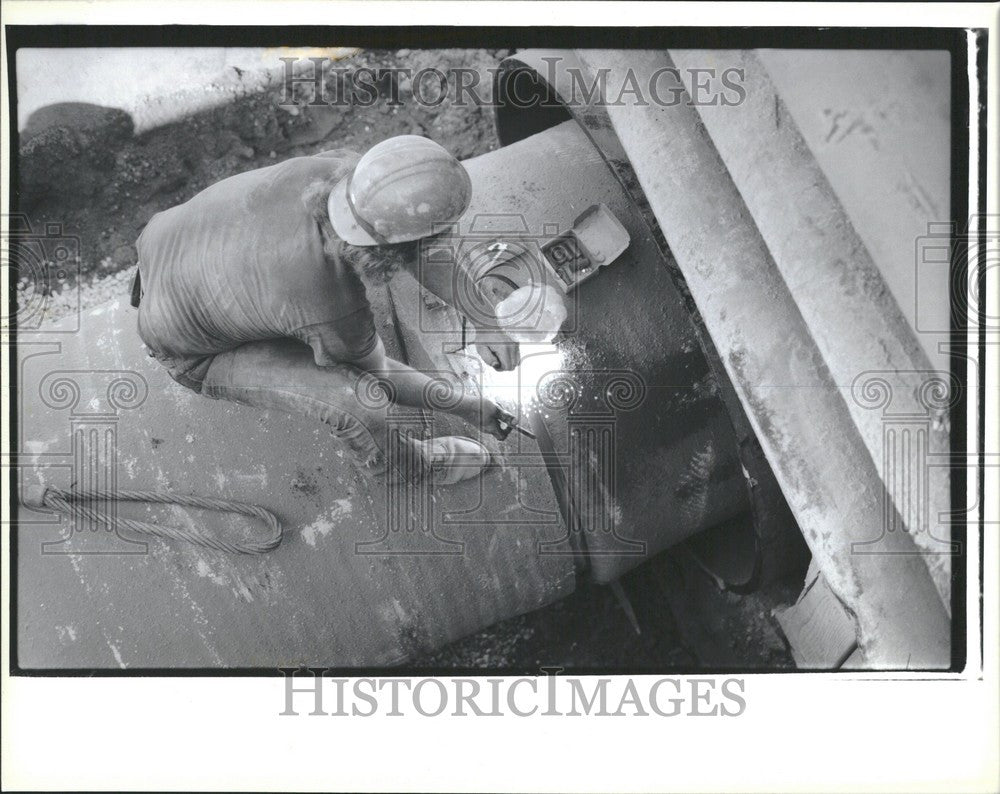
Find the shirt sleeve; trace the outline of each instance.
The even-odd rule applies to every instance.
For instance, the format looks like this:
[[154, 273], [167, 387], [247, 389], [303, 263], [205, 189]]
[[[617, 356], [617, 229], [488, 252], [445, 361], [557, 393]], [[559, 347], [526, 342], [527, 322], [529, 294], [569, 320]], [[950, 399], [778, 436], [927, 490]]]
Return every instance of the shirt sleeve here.
[[315, 363], [319, 366], [330, 366], [338, 364], [352, 363], [366, 356], [375, 349], [378, 339], [373, 314], [369, 306], [365, 305], [352, 313], [336, 320], [304, 326], [297, 330], [293, 335], [312, 347]]

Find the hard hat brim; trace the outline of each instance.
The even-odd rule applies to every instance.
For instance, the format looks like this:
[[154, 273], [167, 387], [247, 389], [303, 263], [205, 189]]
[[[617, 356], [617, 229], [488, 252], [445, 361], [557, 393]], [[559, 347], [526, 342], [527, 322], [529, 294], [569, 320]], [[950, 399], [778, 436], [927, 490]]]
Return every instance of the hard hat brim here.
[[340, 180], [331, 192], [328, 201], [328, 215], [334, 230], [341, 239], [349, 244], [359, 246], [378, 246], [380, 243], [364, 230], [357, 220], [351, 207], [347, 193], [350, 179], [348, 175]]

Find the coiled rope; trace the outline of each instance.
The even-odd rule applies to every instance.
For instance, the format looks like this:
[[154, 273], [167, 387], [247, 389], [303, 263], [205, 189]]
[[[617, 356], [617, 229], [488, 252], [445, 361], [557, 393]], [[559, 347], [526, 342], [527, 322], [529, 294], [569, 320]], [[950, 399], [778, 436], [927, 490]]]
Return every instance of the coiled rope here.
[[[26, 488], [22, 502], [30, 508], [42, 507], [72, 516], [82, 516], [116, 529], [121, 528], [147, 535], [186, 542], [205, 547], [237, 554], [264, 554], [278, 547], [282, 541], [283, 531], [278, 519], [273, 513], [259, 506], [212, 498], [179, 495], [153, 491], [69, 491], [49, 486], [41, 487]], [[270, 536], [262, 540], [234, 543], [206, 534], [198, 530], [161, 525], [130, 519], [109, 516], [88, 503], [108, 501], [127, 502], [143, 502], [201, 508], [244, 515], [262, 521], [270, 530]]]

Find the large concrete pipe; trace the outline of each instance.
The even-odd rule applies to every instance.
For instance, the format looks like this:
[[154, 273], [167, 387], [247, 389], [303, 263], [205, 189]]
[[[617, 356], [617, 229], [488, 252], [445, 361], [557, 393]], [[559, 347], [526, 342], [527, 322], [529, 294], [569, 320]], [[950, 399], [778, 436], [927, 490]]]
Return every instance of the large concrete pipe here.
[[[576, 123], [567, 122], [466, 163], [475, 187], [472, 206], [459, 222], [453, 256], [468, 263], [484, 251], [483, 278], [500, 269], [514, 287], [553, 278], [541, 249], [552, 239], [568, 231], [587, 207], [603, 204], [623, 225], [631, 240], [624, 254], [564, 296], [568, 317], [553, 345], [523, 346], [524, 364], [511, 377], [522, 379], [517, 389], [522, 418], [538, 430], [543, 451], [561, 462], [561, 470], [550, 469], [563, 503], [570, 532], [563, 543], [548, 545], [542, 552], [577, 557], [597, 582], [609, 582], [654, 553], [728, 519], [749, 513], [750, 505], [735, 434], [720, 396], [719, 382], [703, 354], [691, 316], [664, 263], [663, 256], [626, 191], [611, 175], [602, 155]], [[489, 253], [496, 242], [522, 251], [497, 265]], [[495, 379], [491, 387], [501, 399], [509, 395], [508, 379]], [[757, 554], [751, 543], [743, 560], [748, 578]], [[455, 338], [442, 338], [437, 346], [455, 345]], [[499, 166], [499, 161], [518, 164], [516, 168]], [[442, 255], [442, 267], [454, 261]]]
[[[387, 487], [356, 474], [324, 427], [306, 419], [202, 398], [176, 384], [143, 351], [126, 298], [18, 338], [19, 484], [161, 490], [257, 503], [276, 512], [286, 528], [283, 545], [261, 557], [234, 555], [106, 531], [85, 521], [20, 507], [12, 540], [17, 562], [17, 663], [26, 668], [270, 667], [284, 665], [367, 667], [395, 664], [503, 619], [545, 605], [571, 592], [583, 567], [603, 582], [708, 526], [749, 512], [736, 438], [685, 308], [634, 205], [580, 127], [569, 123], [467, 162], [477, 199], [460, 225], [456, 252], [498, 239], [535, 244], [565, 230], [591, 205], [605, 205], [632, 237], [626, 253], [568, 295], [571, 313], [561, 334], [547, 350], [527, 352], [515, 389], [543, 398], [521, 416], [543, 435], [544, 450], [519, 435], [491, 445], [498, 464], [483, 477], [448, 488]], [[460, 355], [461, 329], [456, 317], [424, 301], [402, 278], [373, 295], [389, 352], [448, 374], [465, 372], [475, 388], [505, 394], [510, 382], [491, 381], [469, 356]], [[205, 526], [239, 537], [242, 525], [177, 507], [169, 511], [122, 504], [118, 514], [189, 526]], [[386, 423], [413, 419], [393, 409]]]
[[573, 50], [523, 50], [501, 62], [495, 82], [497, 132], [502, 144], [509, 145], [570, 119], [576, 120], [631, 201], [634, 213], [641, 219], [644, 237], [652, 240], [659, 250], [659, 264], [673, 284], [674, 311], [681, 311], [676, 302], [678, 298], [711, 373], [716, 392], [726, 410], [737, 444], [737, 452], [753, 520], [717, 526], [692, 538], [685, 545], [719, 585], [739, 593], [803, 567], [805, 552], [797, 525], [757, 439], [739, 397], [729, 381], [719, 355], [690, 294], [683, 275], [672, 254], [630, 162], [608, 118], [598, 83], [588, 79], [585, 67]]
[[946, 50], [791, 50], [769, 49], [754, 52], [779, 95], [782, 126], [787, 112], [846, 212], [935, 370], [948, 370], [951, 363], [947, 348], [951, 330], [948, 262], [922, 261], [913, 243], [927, 237], [930, 230], [951, 218], [952, 156], [952, 55]]
[[[745, 203], [836, 384], [891, 497], [903, 527], [886, 522], [886, 531], [907, 531], [921, 550], [946, 607], [950, 607], [951, 577], [950, 500], [948, 409], [960, 391], [948, 372], [935, 370], [839, 199], [788, 111], [760, 58], [751, 51], [676, 50], [669, 53], [689, 89], [698, 69], [740, 70], [745, 100], [732, 106], [700, 104], [697, 110]], [[910, 257], [906, 275], [913, 279], [915, 234], [906, 250]]]
[[[888, 668], [943, 668], [950, 664], [950, 622], [919, 548], [908, 534], [885, 531], [884, 514], [891, 501], [829, 367], [745, 203], [703, 125], [669, 56], [662, 52], [587, 51], [580, 56], [590, 70], [608, 69], [611, 80], [630, 71], [643, 83], [658, 73], [663, 92], [675, 92], [682, 100], [670, 105], [608, 104], [608, 114], [682, 270], [701, 313], [811, 549], [835, 593], [857, 620], [859, 645], [869, 665]], [[865, 547], [879, 540], [874, 554]]]

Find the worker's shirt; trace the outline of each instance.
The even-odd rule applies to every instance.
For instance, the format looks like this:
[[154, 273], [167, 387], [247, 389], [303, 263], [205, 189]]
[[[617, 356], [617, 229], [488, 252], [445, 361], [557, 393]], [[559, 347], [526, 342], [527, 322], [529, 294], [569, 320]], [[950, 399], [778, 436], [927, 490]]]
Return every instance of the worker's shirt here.
[[316, 180], [333, 181], [352, 168], [357, 156], [347, 152], [330, 152], [317, 156], [295, 158], [276, 165], [234, 176], [211, 186], [183, 204], [153, 216], [137, 242], [142, 291], [139, 318], [139, 335], [155, 355], [184, 357], [220, 353], [254, 341], [294, 336], [312, 347], [317, 365], [348, 363], [371, 353], [377, 342], [374, 320], [362, 281], [348, 263], [325, 256], [320, 228], [302, 201], [304, 191]]

